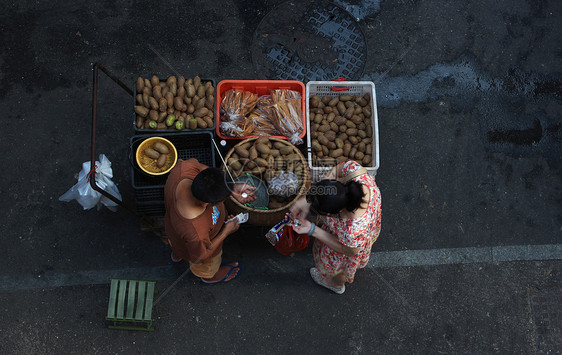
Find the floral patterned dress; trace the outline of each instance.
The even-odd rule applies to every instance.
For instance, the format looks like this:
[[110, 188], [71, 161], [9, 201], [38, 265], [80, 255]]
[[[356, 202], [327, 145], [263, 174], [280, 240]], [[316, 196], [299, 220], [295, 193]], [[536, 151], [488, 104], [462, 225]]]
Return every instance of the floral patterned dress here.
[[[368, 263], [371, 251], [371, 247], [378, 237], [381, 229], [381, 195], [373, 177], [368, 174], [364, 174], [351, 179], [368, 187], [370, 191], [370, 199], [366, 211], [360, 218], [354, 219], [341, 218], [336, 215], [328, 215], [322, 228], [337, 237], [340, 243], [351, 248], [361, 247], [357, 256], [349, 257], [330, 248], [316, 238], [313, 247], [313, 254], [315, 263], [317, 268], [322, 275], [331, 277], [344, 272], [348, 283], [353, 283], [355, 273], [358, 268], [364, 268]], [[345, 176], [361, 168], [361, 165], [353, 161], [343, 163], [342, 174], [345, 178]]]

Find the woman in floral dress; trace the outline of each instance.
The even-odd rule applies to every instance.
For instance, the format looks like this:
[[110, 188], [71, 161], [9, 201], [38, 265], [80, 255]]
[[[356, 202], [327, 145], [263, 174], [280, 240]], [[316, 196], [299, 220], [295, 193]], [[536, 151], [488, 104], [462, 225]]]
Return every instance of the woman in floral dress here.
[[[378, 237], [381, 229], [381, 199], [380, 192], [373, 177], [360, 165], [353, 161], [339, 164], [320, 181], [315, 183], [305, 198], [300, 199], [293, 204], [290, 213], [291, 217], [302, 221], [300, 225], [293, 225], [293, 229], [298, 233], [307, 233], [315, 238], [313, 249], [313, 254], [316, 267], [309, 270], [315, 282], [339, 294], [345, 293], [345, 282], [352, 283], [357, 269], [365, 267], [368, 262], [372, 246]], [[317, 212], [323, 222], [322, 226], [317, 228], [316, 224], [306, 219], [309, 211]]]

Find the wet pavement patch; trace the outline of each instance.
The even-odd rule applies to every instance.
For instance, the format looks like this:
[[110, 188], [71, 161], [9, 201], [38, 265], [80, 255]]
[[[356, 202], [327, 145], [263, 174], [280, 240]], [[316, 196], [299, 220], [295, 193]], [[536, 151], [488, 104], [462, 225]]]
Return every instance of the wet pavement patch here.
[[537, 354], [558, 354], [562, 353], [562, 290], [557, 289], [553, 290], [531, 290], [529, 296], [529, 300], [531, 315], [533, 321], [535, 325], [536, 344]]
[[290, 79], [303, 81], [314, 80], [333, 80], [339, 77], [344, 77], [350, 80], [358, 80], [362, 75], [367, 57], [367, 49], [364, 35], [359, 25], [351, 15], [344, 9], [328, 1], [304, 1], [300, 2], [285, 2], [274, 9], [264, 17], [255, 32], [252, 44], [252, 58], [256, 71], [261, 78], [286, 80]]

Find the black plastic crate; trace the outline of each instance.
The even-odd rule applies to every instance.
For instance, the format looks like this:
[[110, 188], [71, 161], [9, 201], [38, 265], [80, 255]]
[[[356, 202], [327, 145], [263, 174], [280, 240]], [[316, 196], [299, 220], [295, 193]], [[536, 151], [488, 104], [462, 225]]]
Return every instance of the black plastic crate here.
[[137, 203], [137, 212], [147, 215], [151, 217], [163, 217], [165, 214], [165, 205], [162, 201], [161, 203]]
[[192, 132], [194, 131], [171, 134], [145, 135], [139, 135], [131, 137], [130, 142], [130, 157], [132, 168], [132, 185], [135, 195], [135, 200], [137, 203], [160, 202], [164, 201], [164, 187], [168, 174], [156, 176], [149, 175], [143, 172], [137, 164], [135, 158], [136, 150], [142, 141], [148, 138], [156, 136], [162, 137], [167, 139], [175, 146], [178, 153], [178, 158], [184, 160], [195, 158], [201, 163], [211, 167], [215, 167], [215, 152], [213, 142], [213, 134], [209, 131]]
[[[192, 130], [185, 128], [183, 130], [167, 129], [140, 129], [136, 127], [136, 114], [133, 108], [133, 126], [135, 133], [140, 134], [151, 134], [158, 133], [156, 134], [172, 133], [177, 134], [186, 132], [211, 131], [211, 132], [215, 131], [216, 121], [217, 123], [216, 116], [217, 115], [216, 108], [216, 92], [215, 93], [215, 102], [213, 105], [213, 126], [205, 128], [199, 128]], [[213, 79], [205, 78], [201, 78], [201, 82], [204, 83], [210, 81], [215, 89], [216, 90], [216, 81]], [[136, 89], [136, 79], [134, 84], [133, 82], [134, 91], [133, 100], [133, 106], [138, 105], [136, 99], [137, 92]], [[140, 76], [149, 80], [150, 80], [151, 76]]]

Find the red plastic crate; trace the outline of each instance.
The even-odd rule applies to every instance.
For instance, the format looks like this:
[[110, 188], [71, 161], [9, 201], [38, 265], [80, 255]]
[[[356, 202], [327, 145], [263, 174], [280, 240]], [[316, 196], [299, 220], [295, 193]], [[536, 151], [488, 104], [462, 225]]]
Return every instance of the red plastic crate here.
[[[231, 140], [242, 140], [255, 136], [235, 137], [225, 136], [220, 131], [220, 107], [224, 93], [231, 89], [236, 89], [249, 91], [260, 96], [270, 94], [270, 90], [283, 89], [287, 89], [299, 92], [301, 95], [301, 105], [303, 125], [303, 132], [300, 136], [301, 139], [305, 137], [306, 133], [306, 93], [305, 86], [302, 82], [293, 80], [223, 80], [216, 86], [216, 123], [215, 127], [217, 136], [222, 139]], [[289, 137], [281, 136], [274, 136], [274, 137], [287, 140]]]

